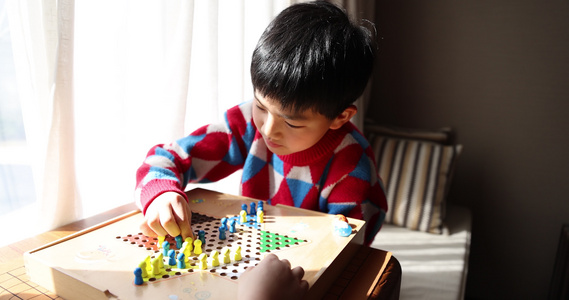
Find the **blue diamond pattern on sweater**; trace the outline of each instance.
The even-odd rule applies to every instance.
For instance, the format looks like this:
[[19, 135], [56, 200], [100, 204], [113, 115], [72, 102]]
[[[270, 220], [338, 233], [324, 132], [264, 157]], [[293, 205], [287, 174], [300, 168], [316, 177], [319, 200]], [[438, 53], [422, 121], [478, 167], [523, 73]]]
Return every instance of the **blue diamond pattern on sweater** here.
[[181, 139], [177, 141], [178, 145], [183, 149], [189, 153], [195, 144], [201, 141], [206, 135], [207, 134], [203, 134], [201, 135], [197, 135], [195, 136], [191, 135]]
[[331, 214], [342, 214], [345, 216], [349, 215], [349, 212], [357, 205], [354, 203], [328, 203], [328, 209], [329, 207], [328, 213]]
[[277, 155], [273, 155], [272, 159], [271, 164], [273, 167], [274, 171], [278, 172], [280, 175], [284, 176], [284, 171], [283, 162]]
[[244, 183], [246, 182], [253, 177], [266, 165], [265, 161], [255, 156], [251, 156], [247, 159], [243, 168], [242, 182]]
[[245, 146], [248, 152], [250, 150], [253, 142], [256, 131], [253, 125], [252, 126], [252, 122], [248, 122], [247, 125], [247, 127], [244, 135], [243, 136], [243, 140], [245, 144]]
[[371, 179], [369, 172], [370, 168], [371, 168], [369, 159], [364, 155], [361, 155], [360, 160], [359, 159], [357, 167], [348, 175], [350, 176], [361, 179], [364, 181], [370, 181]]
[[295, 179], [291, 179], [287, 178], [286, 180], [292, 197], [294, 202], [294, 206], [296, 207], [300, 207], [304, 199], [312, 187], [312, 184], [299, 180]]
[[158, 148], [155, 148], [155, 155], [168, 158], [170, 161], [174, 161], [175, 158], [174, 157], [171, 153], [164, 149], [160, 147], [156, 147]]
[[157, 167], [151, 167], [144, 179], [144, 184], [148, 183], [150, 181], [155, 179], [168, 180], [178, 181], [178, 179], [175, 174], [175, 173], [168, 169]]
[[228, 151], [224, 157], [222, 161], [226, 162], [231, 165], [238, 165], [242, 163], [243, 163], [243, 158], [239, 149], [235, 136], [234, 136], [231, 143]]

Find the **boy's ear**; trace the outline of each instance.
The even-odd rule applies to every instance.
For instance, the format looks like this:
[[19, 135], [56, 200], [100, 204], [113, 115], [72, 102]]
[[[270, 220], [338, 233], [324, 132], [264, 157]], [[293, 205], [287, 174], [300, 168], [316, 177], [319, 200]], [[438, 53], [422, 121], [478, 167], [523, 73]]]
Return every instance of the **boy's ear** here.
[[345, 109], [342, 113], [333, 120], [332, 123], [329, 128], [333, 130], [335, 130], [341, 127], [342, 126], [352, 118], [357, 112], [357, 107], [354, 105], [350, 105], [349, 107]]

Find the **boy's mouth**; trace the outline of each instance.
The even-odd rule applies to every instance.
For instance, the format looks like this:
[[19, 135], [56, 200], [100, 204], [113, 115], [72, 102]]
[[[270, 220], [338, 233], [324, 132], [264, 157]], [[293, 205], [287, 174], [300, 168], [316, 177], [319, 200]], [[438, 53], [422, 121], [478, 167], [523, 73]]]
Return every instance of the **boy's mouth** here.
[[267, 146], [273, 148], [277, 148], [282, 147], [282, 145], [275, 143], [270, 140], [266, 138], [264, 139]]

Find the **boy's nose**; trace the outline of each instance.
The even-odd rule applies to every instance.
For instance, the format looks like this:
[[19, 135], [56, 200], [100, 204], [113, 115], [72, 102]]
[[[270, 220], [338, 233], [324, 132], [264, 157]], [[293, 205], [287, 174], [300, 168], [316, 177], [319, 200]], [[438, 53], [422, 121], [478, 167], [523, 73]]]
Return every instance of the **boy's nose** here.
[[278, 127], [275, 118], [271, 115], [273, 114], [268, 113], [264, 124], [262, 129], [265, 136], [268, 137], [273, 138], [277, 137], [278, 133]]

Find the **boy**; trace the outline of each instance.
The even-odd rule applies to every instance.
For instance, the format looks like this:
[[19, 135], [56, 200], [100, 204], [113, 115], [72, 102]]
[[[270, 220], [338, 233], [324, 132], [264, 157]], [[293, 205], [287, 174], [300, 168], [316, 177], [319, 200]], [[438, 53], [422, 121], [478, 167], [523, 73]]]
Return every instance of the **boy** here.
[[153, 147], [137, 173], [136, 201], [146, 217], [140, 228], [147, 236], [192, 236], [191, 213], [184, 191], [187, 183], [217, 181], [242, 168], [241, 195], [266, 201], [273, 205], [278, 203], [366, 220], [365, 242], [370, 244], [381, 225], [388, 206], [378, 177], [371, 148], [366, 140], [350, 121], [357, 111], [353, 103], [363, 92], [372, 70], [374, 47], [369, 30], [352, 23], [342, 9], [323, 1], [293, 5], [281, 12], [270, 24], [260, 38], [252, 57], [251, 74], [255, 98], [226, 111], [225, 124], [208, 125], [173, 143]]

